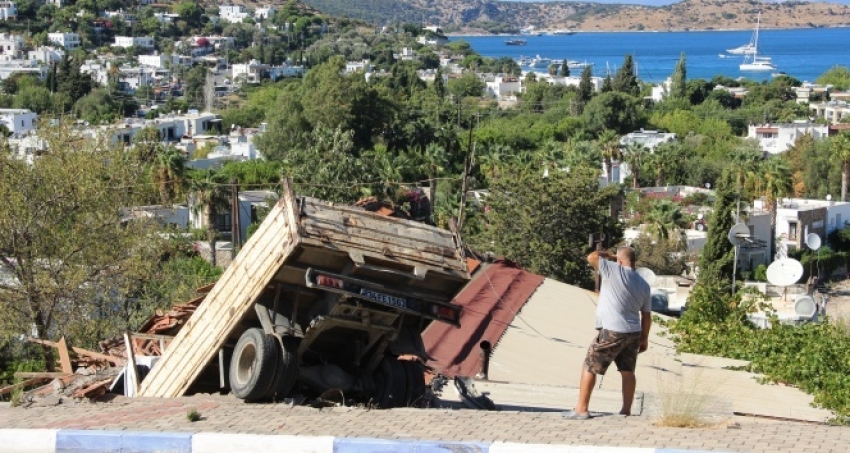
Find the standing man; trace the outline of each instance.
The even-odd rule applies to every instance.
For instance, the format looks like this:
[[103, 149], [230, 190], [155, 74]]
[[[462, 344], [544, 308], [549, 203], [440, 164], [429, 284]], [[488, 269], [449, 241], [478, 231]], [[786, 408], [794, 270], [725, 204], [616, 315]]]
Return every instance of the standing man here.
[[604, 375], [611, 362], [615, 362], [622, 377], [623, 404], [619, 415], [630, 416], [636, 385], [635, 371], [638, 353], [646, 351], [648, 347], [648, 336], [651, 325], [651, 305], [650, 288], [646, 281], [635, 271], [635, 251], [630, 247], [621, 247], [617, 250], [616, 263], [608, 260], [614, 257], [605, 252], [593, 252], [587, 258], [590, 265], [598, 272], [602, 279], [597, 308], [596, 321], [597, 335], [588, 349], [581, 376], [579, 398], [575, 409], [561, 414], [564, 418], [574, 420], [583, 420], [591, 418], [588, 406], [597, 375]]

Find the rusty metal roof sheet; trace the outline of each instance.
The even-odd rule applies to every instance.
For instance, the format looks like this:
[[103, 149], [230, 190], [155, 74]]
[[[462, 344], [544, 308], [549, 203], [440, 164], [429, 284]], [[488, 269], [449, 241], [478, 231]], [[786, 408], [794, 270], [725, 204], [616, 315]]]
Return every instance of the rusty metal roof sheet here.
[[544, 277], [525, 271], [509, 262], [498, 261], [490, 265], [482, 268], [456, 297], [453, 302], [464, 307], [460, 320], [460, 328], [444, 323], [433, 323], [421, 334], [426, 350], [431, 359], [428, 364], [448, 377], [461, 376], [472, 376], [480, 371], [481, 362], [480, 345], [482, 341], [488, 341], [494, 348], [516, 315], [543, 281]]

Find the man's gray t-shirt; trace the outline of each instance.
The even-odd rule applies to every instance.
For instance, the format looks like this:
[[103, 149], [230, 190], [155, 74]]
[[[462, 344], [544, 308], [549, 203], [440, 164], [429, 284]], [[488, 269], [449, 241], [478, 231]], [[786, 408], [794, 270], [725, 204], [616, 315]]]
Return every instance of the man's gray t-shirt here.
[[600, 258], [599, 263], [599, 273], [602, 279], [596, 316], [596, 327], [621, 333], [641, 332], [640, 311], [651, 312], [651, 291], [649, 285], [634, 269]]

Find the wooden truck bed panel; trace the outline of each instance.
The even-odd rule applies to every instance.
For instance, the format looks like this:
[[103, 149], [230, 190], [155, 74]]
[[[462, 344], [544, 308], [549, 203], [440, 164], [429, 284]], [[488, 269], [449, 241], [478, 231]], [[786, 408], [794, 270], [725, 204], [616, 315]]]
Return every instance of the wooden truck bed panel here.
[[[271, 283], [286, 283], [304, 286], [304, 270], [308, 267], [325, 267], [330, 270], [353, 269], [371, 278], [393, 284], [407, 282], [410, 287], [426, 288], [454, 295], [469, 278], [465, 262], [456, 246], [452, 233], [412, 221], [386, 217], [351, 207], [334, 205], [311, 199], [297, 200], [286, 183], [283, 195], [228, 268], [143, 382], [138, 395], [157, 397], [178, 397], [183, 395], [230, 337], [241, 328], [240, 324], [252, 310], [253, 304]], [[390, 273], [380, 273], [369, 267], [377, 262], [398, 270]]]

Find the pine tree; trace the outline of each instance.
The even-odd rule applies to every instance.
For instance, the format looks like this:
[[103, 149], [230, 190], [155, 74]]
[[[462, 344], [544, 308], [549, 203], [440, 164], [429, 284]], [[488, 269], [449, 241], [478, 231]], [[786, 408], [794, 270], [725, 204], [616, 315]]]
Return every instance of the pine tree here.
[[686, 70], [686, 60], [685, 53], [682, 52], [673, 72], [671, 79], [671, 88], [670, 93], [671, 97], [681, 99], [687, 99]]
[[640, 89], [635, 72], [634, 64], [631, 54], [626, 54], [623, 64], [618, 70], [612, 82], [612, 90], [636, 96], [640, 94]]

